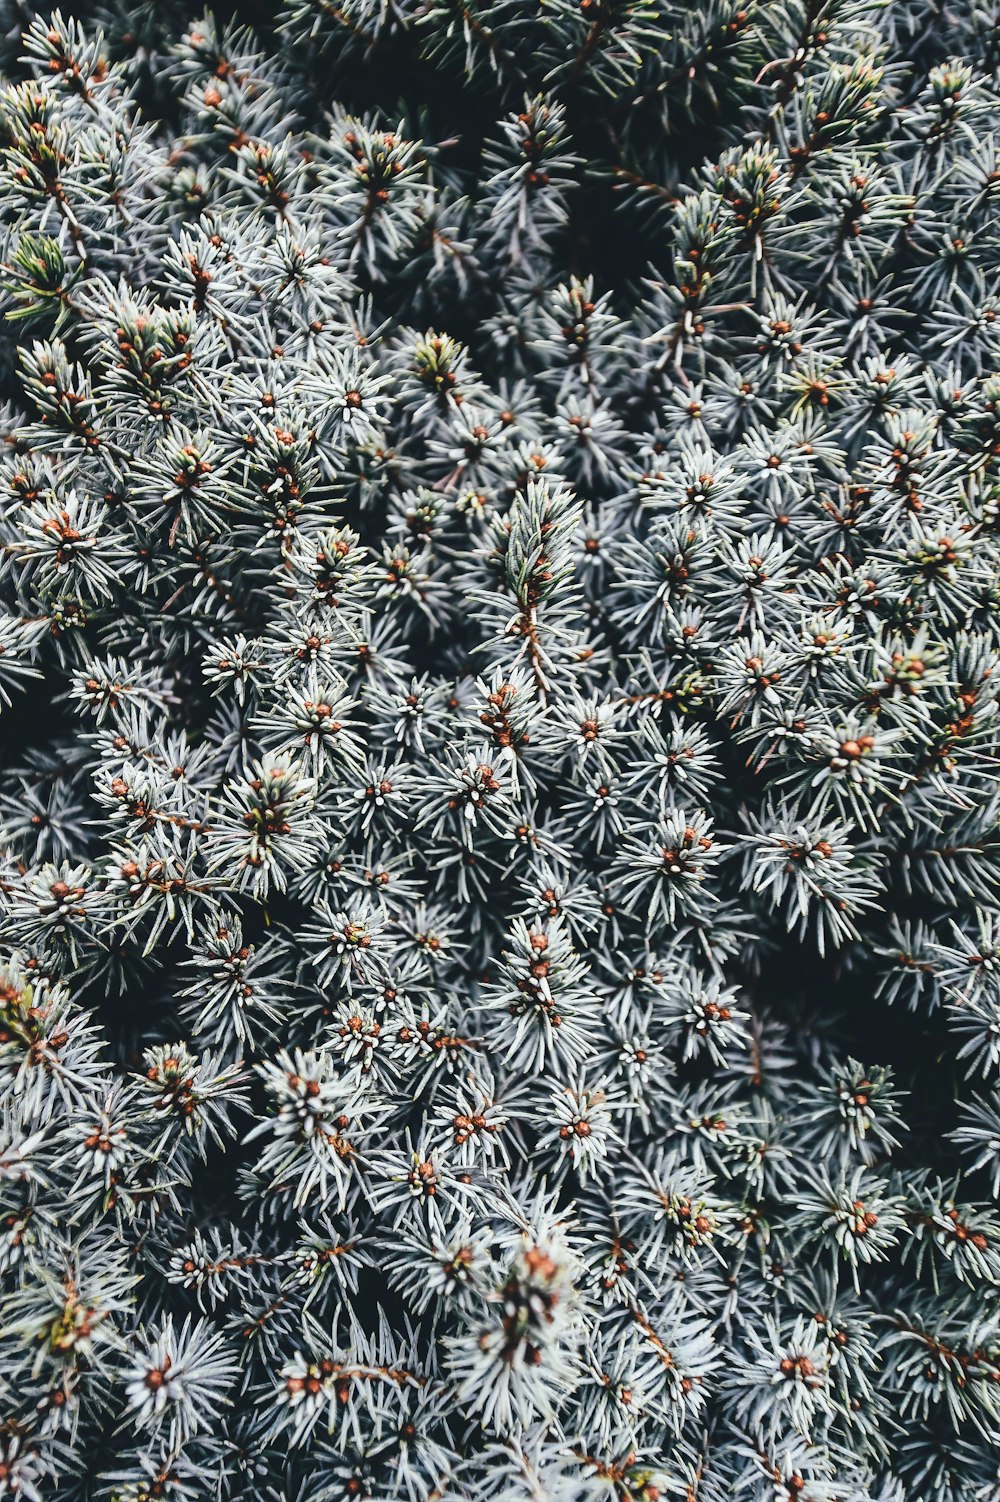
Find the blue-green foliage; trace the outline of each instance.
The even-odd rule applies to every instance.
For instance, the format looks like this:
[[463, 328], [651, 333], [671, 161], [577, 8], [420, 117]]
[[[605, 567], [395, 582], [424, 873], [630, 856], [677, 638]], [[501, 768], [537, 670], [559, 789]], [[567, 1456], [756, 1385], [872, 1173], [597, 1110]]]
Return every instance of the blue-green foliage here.
[[1000, 815], [997, 696], [1000, 689], [1000, 163], [994, 143], [1000, 16], [981, 0], [705, 0], [292, 0], [255, 35], [162, 3], [119, 2], [81, 22], [4, 0], [0, 126], [0, 256], [5, 312], [0, 510], [0, 1502], [656, 1502], [996, 1502], [1000, 1406]]

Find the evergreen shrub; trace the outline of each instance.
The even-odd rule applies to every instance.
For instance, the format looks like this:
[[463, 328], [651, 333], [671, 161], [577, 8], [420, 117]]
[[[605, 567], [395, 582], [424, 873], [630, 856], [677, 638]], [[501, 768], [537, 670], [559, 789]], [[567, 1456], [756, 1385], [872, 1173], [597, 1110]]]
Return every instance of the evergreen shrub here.
[[993, 0], [308, 0], [199, 20], [172, 0], [106, 0], [54, 15], [2, 0], [0, 117], [1, 447], [0, 456], [0, 1500], [25, 1502], [998, 1502], [1000, 1437], [1000, 781], [1000, 164], [995, 143], [1000, 16]]

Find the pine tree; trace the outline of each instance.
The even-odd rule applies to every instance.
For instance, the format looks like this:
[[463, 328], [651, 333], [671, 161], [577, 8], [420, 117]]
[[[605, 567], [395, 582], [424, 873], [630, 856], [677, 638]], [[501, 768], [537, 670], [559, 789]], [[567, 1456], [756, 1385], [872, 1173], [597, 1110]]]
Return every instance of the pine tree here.
[[1000, 1431], [1000, 725], [1000, 346], [997, 111], [1000, 11], [986, 0], [708, 0], [693, 6], [644, 0], [288, 0], [235, 21], [191, 16], [180, 0], [111, 0], [49, 15], [6, 0], [0, 45], [0, 382], [0, 1498], [18, 1502], [599, 1502], [997, 1502]]

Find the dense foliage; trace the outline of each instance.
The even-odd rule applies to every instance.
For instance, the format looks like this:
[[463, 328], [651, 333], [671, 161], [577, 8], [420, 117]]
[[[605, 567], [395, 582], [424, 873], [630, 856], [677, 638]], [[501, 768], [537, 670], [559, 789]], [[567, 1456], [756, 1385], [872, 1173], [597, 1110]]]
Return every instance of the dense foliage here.
[[426, 1502], [999, 1502], [1000, 1412], [1000, 799], [997, 774], [1000, 613], [1000, 166], [994, 143], [1000, 16], [993, 2], [914, 0], [291, 0], [250, 32], [159, 0], [40, 17], [4, 0], [0, 110], [0, 271], [5, 311], [0, 479], [0, 1498], [7, 1502]]

